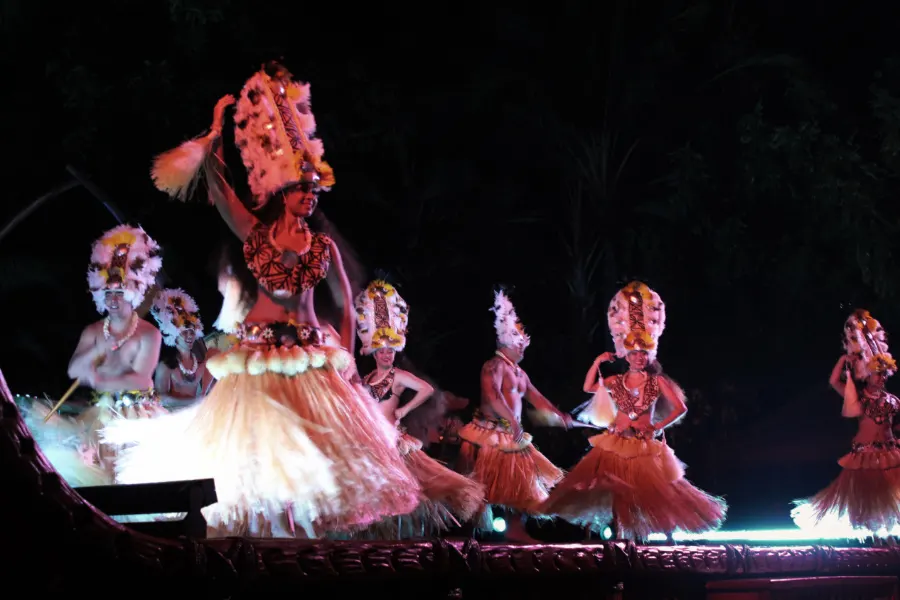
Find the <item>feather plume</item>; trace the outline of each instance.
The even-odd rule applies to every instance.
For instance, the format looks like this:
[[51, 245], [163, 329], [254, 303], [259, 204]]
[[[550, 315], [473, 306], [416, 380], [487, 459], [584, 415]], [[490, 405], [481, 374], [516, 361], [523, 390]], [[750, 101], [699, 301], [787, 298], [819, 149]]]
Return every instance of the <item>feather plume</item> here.
[[185, 202], [193, 193], [200, 180], [209, 175], [209, 163], [214, 136], [210, 134], [187, 141], [178, 146], [155, 157], [151, 170], [151, 177], [156, 188], [173, 198]]
[[494, 303], [491, 310], [495, 315], [494, 325], [498, 344], [502, 347], [513, 347], [520, 345], [527, 347], [530, 343], [530, 337], [525, 331], [524, 327], [519, 319], [512, 303], [505, 292], [501, 289], [496, 291]]

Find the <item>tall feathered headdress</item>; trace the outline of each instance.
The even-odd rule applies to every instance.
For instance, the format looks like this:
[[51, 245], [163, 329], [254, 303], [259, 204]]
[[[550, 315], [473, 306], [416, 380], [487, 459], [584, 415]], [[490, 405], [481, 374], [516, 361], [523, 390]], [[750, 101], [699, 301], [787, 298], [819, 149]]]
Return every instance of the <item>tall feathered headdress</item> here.
[[[235, 116], [235, 140], [247, 171], [250, 186], [257, 208], [265, 205], [272, 194], [301, 183], [314, 184], [318, 190], [327, 191], [335, 184], [333, 169], [323, 160], [324, 148], [322, 140], [316, 137], [316, 122], [310, 106], [310, 84], [293, 80], [290, 72], [277, 62], [270, 62], [246, 82], [237, 101]], [[155, 158], [151, 174], [157, 188], [172, 196], [183, 200], [190, 194], [199, 177], [204, 172], [216, 132], [208, 136], [189, 141]]]
[[642, 282], [635, 281], [628, 284], [613, 297], [608, 310], [608, 323], [618, 357], [625, 357], [630, 351], [647, 351], [650, 361], [655, 360], [658, 347], [658, 341], [665, 328], [665, 306], [659, 295]]
[[496, 332], [498, 345], [502, 347], [515, 347], [520, 345], [524, 348], [530, 344], [530, 336], [526, 333], [523, 325], [519, 319], [512, 303], [503, 290], [497, 290], [495, 294], [494, 304], [491, 309], [495, 316], [494, 326]]
[[159, 246], [142, 228], [120, 225], [108, 231], [92, 245], [91, 260], [87, 275], [88, 285], [98, 311], [102, 314], [106, 311], [105, 300], [105, 293], [112, 290], [123, 291], [125, 299], [135, 308], [139, 307], [143, 301], [148, 288], [154, 284], [156, 276], [162, 265]]
[[357, 313], [357, 333], [362, 343], [361, 353], [367, 355], [381, 348], [390, 348], [398, 352], [405, 348], [407, 335], [408, 313], [408, 305], [393, 286], [382, 280], [377, 280], [370, 283], [354, 300]]
[[186, 330], [193, 330], [197, 338], [203, 337], [203, 326], [200, 319], [198, 306], [193, 298], [180, 289], [166, 289], [159, 293], [155, 299], [151, 308], [151, 313], [158, 324], [165, 345], [174, 346], [179, 335]]
[[876, 373], [885, 373], [891, 377], [897, 370], [897, 365], [890, 353], [886, 333], [880, 323], [865, 310], [856, 310], [847, 320], [844, 327], [844, 336], [843, 345], [846, 352], [855, 358], [853, 365], [854, 378], [861, 381]]

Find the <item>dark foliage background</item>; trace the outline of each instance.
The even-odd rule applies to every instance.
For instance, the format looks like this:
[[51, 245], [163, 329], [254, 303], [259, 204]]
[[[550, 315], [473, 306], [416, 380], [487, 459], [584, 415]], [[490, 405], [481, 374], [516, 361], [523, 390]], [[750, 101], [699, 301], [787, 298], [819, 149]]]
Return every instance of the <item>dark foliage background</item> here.
[[[299, 78], [313, 82], [313, 104], [338, 184], [320, 205], [368, 270], [388, 269], [413, 309], [409, 355], [421, 370], [454, 392], [476, 399], [479, 367], [492, 350], [491, 290], [498, 282], [514, 286], [514, 301], [534, 340], [524, 365], [547, 396], [567, 409], [582, 403], [581, 381], [594, 356], [610, 347], [604, 314], [609, 299], [628, 279], [643, 278], [666, 299], [669, 319], [659, 355], [667, 370], [689, 390], [691, 414], [668, 438], [698, 484], [729, 497], [733, 527], [785, 523], [791, 499], [815, 492], [834, 475], [854, 426], [840, 419], [840, 401], [825, 385], [838, 354], [841, 323], [854, 306], [868, 307], [892, 331], [898, 327], [896, 264], [900, 159], [900, 65], [894, 55], [897, 9], [888, 5], [734, 0], [562, 1], [529, 9], [455, 3], [412, 9], [219, 0], [117, 1], [71, 4], [8, 0], [0, 11], [6, 143], [4, 215], [7, 219], [66, 178], [66, 164], [80, 168], [164, 246], [167, 282], [196, 296], [210, 324], [220, 305], [211, 263], [228, 235], [214, 210], [200, 202], [178, 206], [154, 190], [147, 174], [150, 158], [207, 128], [216, 99], [239, 88], [263, 61], [280, 57]], [[68, 386], [64, 368], [83, 326], [96, 317], [83, 283], [90, 242], [116, 222], [92, 195], [79, 188], [51, 201], [2, 241], [0, 292], [7, 317], [1, 365], [17, 392], [59, 394]], [[586, 442], [579, 432], [538, 431], [541, 448], [566, 467], [576, 461]], [[239, 161], [231, 160], [236, 181], [243, 177]]]

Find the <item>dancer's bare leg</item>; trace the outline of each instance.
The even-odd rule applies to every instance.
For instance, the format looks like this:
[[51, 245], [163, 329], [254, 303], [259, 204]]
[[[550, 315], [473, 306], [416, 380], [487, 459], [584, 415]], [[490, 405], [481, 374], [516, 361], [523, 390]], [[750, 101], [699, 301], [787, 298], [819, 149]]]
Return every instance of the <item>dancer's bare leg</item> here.
[[506, 537], [509, 541], [526, 544], [539, 544], [539, 541], [529, 536], [525, 526], [527, 518], [525, 515], [507, 513], [507, 530]]

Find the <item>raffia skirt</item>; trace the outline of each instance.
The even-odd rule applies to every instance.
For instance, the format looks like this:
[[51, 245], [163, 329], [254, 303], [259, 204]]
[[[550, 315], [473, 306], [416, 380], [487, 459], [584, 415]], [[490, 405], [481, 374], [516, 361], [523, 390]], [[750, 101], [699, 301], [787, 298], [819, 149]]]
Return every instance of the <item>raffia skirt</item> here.
[[107, 472], [107, 485], [118, 483], [115, 473], [115, 465], [119, 453], [123, 449], [122, 445], [101, 444], [101, 431], [113, 421], [120, 420], [152, 419], [169, 413], [161, 404], [158, 396], [153, 389], [118, 392], [94, 392], [92, 405], [77, 417], [76, 421], [84, 431], [84, 441], [82, 452], [85, 459]]
[[541, 510], [581, 526], [587, 526], [600, 533], [607, 525], [614, 524], [622, 538], [646, 538], [650, 533], [701, 532], [717, 528], [723, 520], [727, 509], [724, 501], [697, 488], [684, 478], [684, 465], [663, 440], [628, 438], [612, 433], [604, 433], [590, 438], [593, 448], [551, 493]]
[[854, 449], [837, 461], [843, 469], [839, 476], [827, 487], [811, 498], [797, 502], [791, 514], [796, 525], [805, 530], [826, 531], [833, 535], [857, 536], [864, 530], [875, 532], [885, 529], [889, 532], [900, 524], [900, 450], [896, 441], [891, 440], [883, 443], [854, 445]]
[[389, 516], [410, 513], [419, 502], [419, 486], [396, 451], [396, 429], [340, 375], [353, 358], [343, 349], [317, 346], [259, 349], [238, 347], [213, 357], [206, 366], [219, 381], [207, 397], [182, 411], [147, 421], [115, 421], [101, 432], [106, 442], [134, 444], [120, 454], [116, 471], [121, 482], [169, 481], [213, 477], [219, 502], [203, 510], [212, 535], [248, 535], [290, 537], [298, 535], [298, 526], [311, 538], [322, 532], [363, 527]]
[[[459, 430], [458, 435], [463, 440], [460, 452], [460, 461], [470, 473], [471, 479], [485, 486], [485, 499], [488, 505], [498, 506], [538, 518], [543, 516], [540, 506], [547, 498], [550, 490], [564, 477], [564, 471], [558, 468], [533, 446], [530, 434], [526, 434], [522, 441], [517, 443], [505, 422], [485, 418], [476, 414], [476, 418]], [[478, 529], [487, 528], [490, 517], [489, 511], [485, 511], [479, 519]]]
[[69, 417], [53, 414], [45, 423], [44, 418], [51, 412], [52, 407], [41, 401], [35, 401], [28, 404], [20, 404], [18, 407], [26, 424], [31, 432], [37, 446], [46, 459], [59, 475], [64, 480], [72, 487], [85, 487], [107, 485], [111, 482], [111, 473], [94, 464], [93, 455], [86, 450], [87, 440], [87, 433], [83, 425]]
[[471, 520], [479, 514], [484, 507], [485, 490], [483, 485], [450, 469], [442, 463], [430, 457], [422, 450], [423, 442], [401, 430], [397, 446], [406, 466], [421, 486], [422, 499], [414, 512], [397, 518], [387, 519], [351, 537], [359, 539], [407, 539], [434, 535]]

